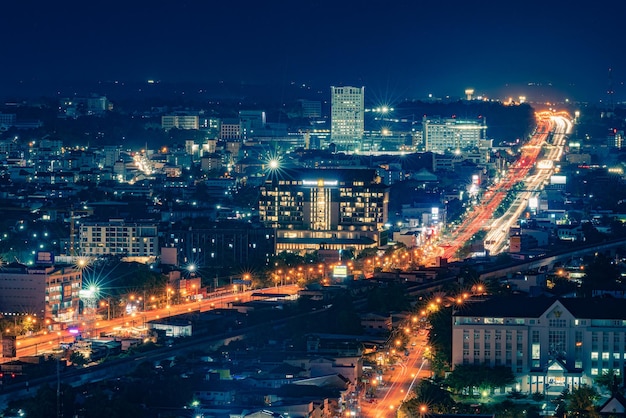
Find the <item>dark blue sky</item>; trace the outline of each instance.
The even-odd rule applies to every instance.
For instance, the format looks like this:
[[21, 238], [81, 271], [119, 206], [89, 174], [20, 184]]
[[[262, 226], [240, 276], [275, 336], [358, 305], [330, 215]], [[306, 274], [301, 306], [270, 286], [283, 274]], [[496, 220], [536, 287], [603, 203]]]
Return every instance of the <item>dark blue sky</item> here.
[[165, 81], [210, 82], [218, 80], [254, 83], [305, 83], [320, 89], [342, 84], [365, 85], [367, 94], [382, 101], [427, 96], [461, 96], [466, 86], [491, 96], [537, 95], [539, 91], [523, 87], [529, 83], [552, 84], [551, 91], [569, 99], [595, 102], [605, 100], [609, 83], [608, 68], [613, 68], [614, 101], [626, 100], [626, 33], [622, 28], [626, 15], [626, 0], [612, 0], [589, 2], [518, 0], [380, 1], [333, 1], [231, 0], [222, 2], [206, 0], [47, 1], [23, 0], [3, 3], [0, 19], [0, 88], [17, 80], [44, 82], [110, 80], [135, 81], [154, 79]]

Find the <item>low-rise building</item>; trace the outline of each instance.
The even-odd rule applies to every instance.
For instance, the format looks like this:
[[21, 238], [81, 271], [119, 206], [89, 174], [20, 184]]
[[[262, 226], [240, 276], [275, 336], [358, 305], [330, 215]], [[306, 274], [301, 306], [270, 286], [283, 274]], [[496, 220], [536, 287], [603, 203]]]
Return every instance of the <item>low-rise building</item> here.
[[476, 303], [467, 303], [453, 313], [452, 350], [452, 364], [483, 364], [489, 366], [509, 366], [517, 378], [515, 389], [533, 393], [537, 392], [556, 396], [566, 388], [570, 390], [584, 384], [593, 385], [596, 377], [611, 370], [622, 377], [626, 364], [626, 300], [598, 298], [499, 297]]

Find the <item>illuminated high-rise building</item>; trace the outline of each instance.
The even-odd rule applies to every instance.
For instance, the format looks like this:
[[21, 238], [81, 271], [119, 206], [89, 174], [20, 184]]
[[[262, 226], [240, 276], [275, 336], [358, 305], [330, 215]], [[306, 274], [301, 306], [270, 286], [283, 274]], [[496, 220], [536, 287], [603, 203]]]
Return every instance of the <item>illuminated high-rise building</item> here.
[[259, 212], [260, 220], [269, 226], [276, 228], [277, 252], [286, 251], [302, 252], [322, 249], [339, 250], [350, 248], [358, 251], [379, 245], [384, 239], [384, 226], [388, 218], [388, 187], [381, 183], [374, 169], [300, 169], [280, 169], [270, 175], [260, 189]]
[[342, 87], [331, 87], [331, 141], [336, 145], [337, 150], [348, 151], [359, 150], [364, 131], [364, 87], [353, 87], [346, 86]]
[[477, 150], [481, 147], [481, 143], [485, 138], [486, 129], [487, 129], [485, 118], [480, 118], [473, 120], [468, 120], [453, 118], [442, 118], [438, 117], [430, 118], [424, 115], [422, 123], [422, 134], [425, 147], [425, 151], [438, 153], [455, 152], [463, 152]]

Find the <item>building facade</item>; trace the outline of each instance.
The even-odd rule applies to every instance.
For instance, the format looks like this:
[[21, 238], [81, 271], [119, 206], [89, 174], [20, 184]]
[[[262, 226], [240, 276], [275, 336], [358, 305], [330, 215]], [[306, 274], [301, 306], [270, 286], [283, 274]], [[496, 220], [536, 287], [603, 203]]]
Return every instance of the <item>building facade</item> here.
[[241, 133], [240, 131], [241, 127], [238, 119], [223, 119], [220, 125], [219, 137], [221, 140], [232, 141], [237, 140], [237, 141], [241, 139]]
[[266, 265], [274, 254], [275, 240], [275, 233], [274, 229], [244, 222], [230, 221], [216, 222], [184, 228], [177, 228], [171, 231], [165, 239], [165, 247], [177, 248], [177, 259], [184, 265], [192, 263], [201, 266], [208, 266], [233, 269], [238, 266], [257, 267]]
[[165, 130], [169, 130], [173, 128], [189, 130], [199, 130], [199, 116], [195, 115], [165, 115], [161, 117], [161, 127]]
[[494, 298], [483, 302], [467, 303], [458, 309], [453, 315], [452, 352], [452, 364], [484, 364], [490, 366], [509, 366], [517, 378], [516, 389], [526, 392], [559, 395], [566, 387], [570, 390], [582, 384], [593, 385], [595, 378], [612, 369], [623, 380], [626, 362], [626, 300], [616, 299], [600, 299], [558, 298], [514, 296]]
[[277, 252], [285, 251], [304, 252], [322, 249], [341, 250], [352, 248], [358, 251], [362, 249], [379, 245], [384, 237], [383, 230], [388, 218], [388, 187], [382, 184], [373, 169], [303, 169], [283, 169], [272, 172], [260, 189], [259, 214], [261, 221], [277, 230]]
[[346, 151], [360, 150], [364, 132], [364, 87], [353, 87], [345, 86], [343, 87], [331, 87], [331, 141], [336, 145], [337, 150]]
[[243, 110], [239, 112], [239, 137], [245, 141], [250, 140], [264, 131], [267, 123], [266, 119], [266, 115], [264, 111], [250, 111], [252, 110], [245, 111]]
[[479, 149], [485, 137], [487, 127], [485, 118], [481, 118], [474, 120], [465, 120], [454, 118], [450, 118], [430, 117], [424, 116], [422, 122], [422, 136], [424, 143], [425, 151], [440, 153], [452, 152], [456, 153]]
[[81, 254], [88, 256], [109, 255], [121, 255], [129, 257], [156, 257], [158, 254], [158, 236], [157, 225], [152, 223], [128, 223], [119, 219], [112, 219], [107, 222], [88, 222], [81, 225], [79, 231], [79, 241]]
[[47, 318], [70, 319], [74, 314], [78, 314], [79, 304], [79, 292], [82, 286], [82, 274], [81, 270], [72, 266], [60, 266], [46, 265], [28, 266], [17, 263], [11, 263], [4, 266], [0, 271], [0, 313], [6, 317], [25, 315], [32, 315], [40, 319]]

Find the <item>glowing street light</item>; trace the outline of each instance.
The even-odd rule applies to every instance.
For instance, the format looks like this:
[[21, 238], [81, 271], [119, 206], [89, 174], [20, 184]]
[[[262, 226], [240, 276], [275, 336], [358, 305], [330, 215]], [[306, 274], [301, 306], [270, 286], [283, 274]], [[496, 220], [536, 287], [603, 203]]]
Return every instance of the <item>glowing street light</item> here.
[[428, 411], [428, 407], [425, 405], [421, 405], [419, 409], [420, 414], [420, 418], [423, 418]]

